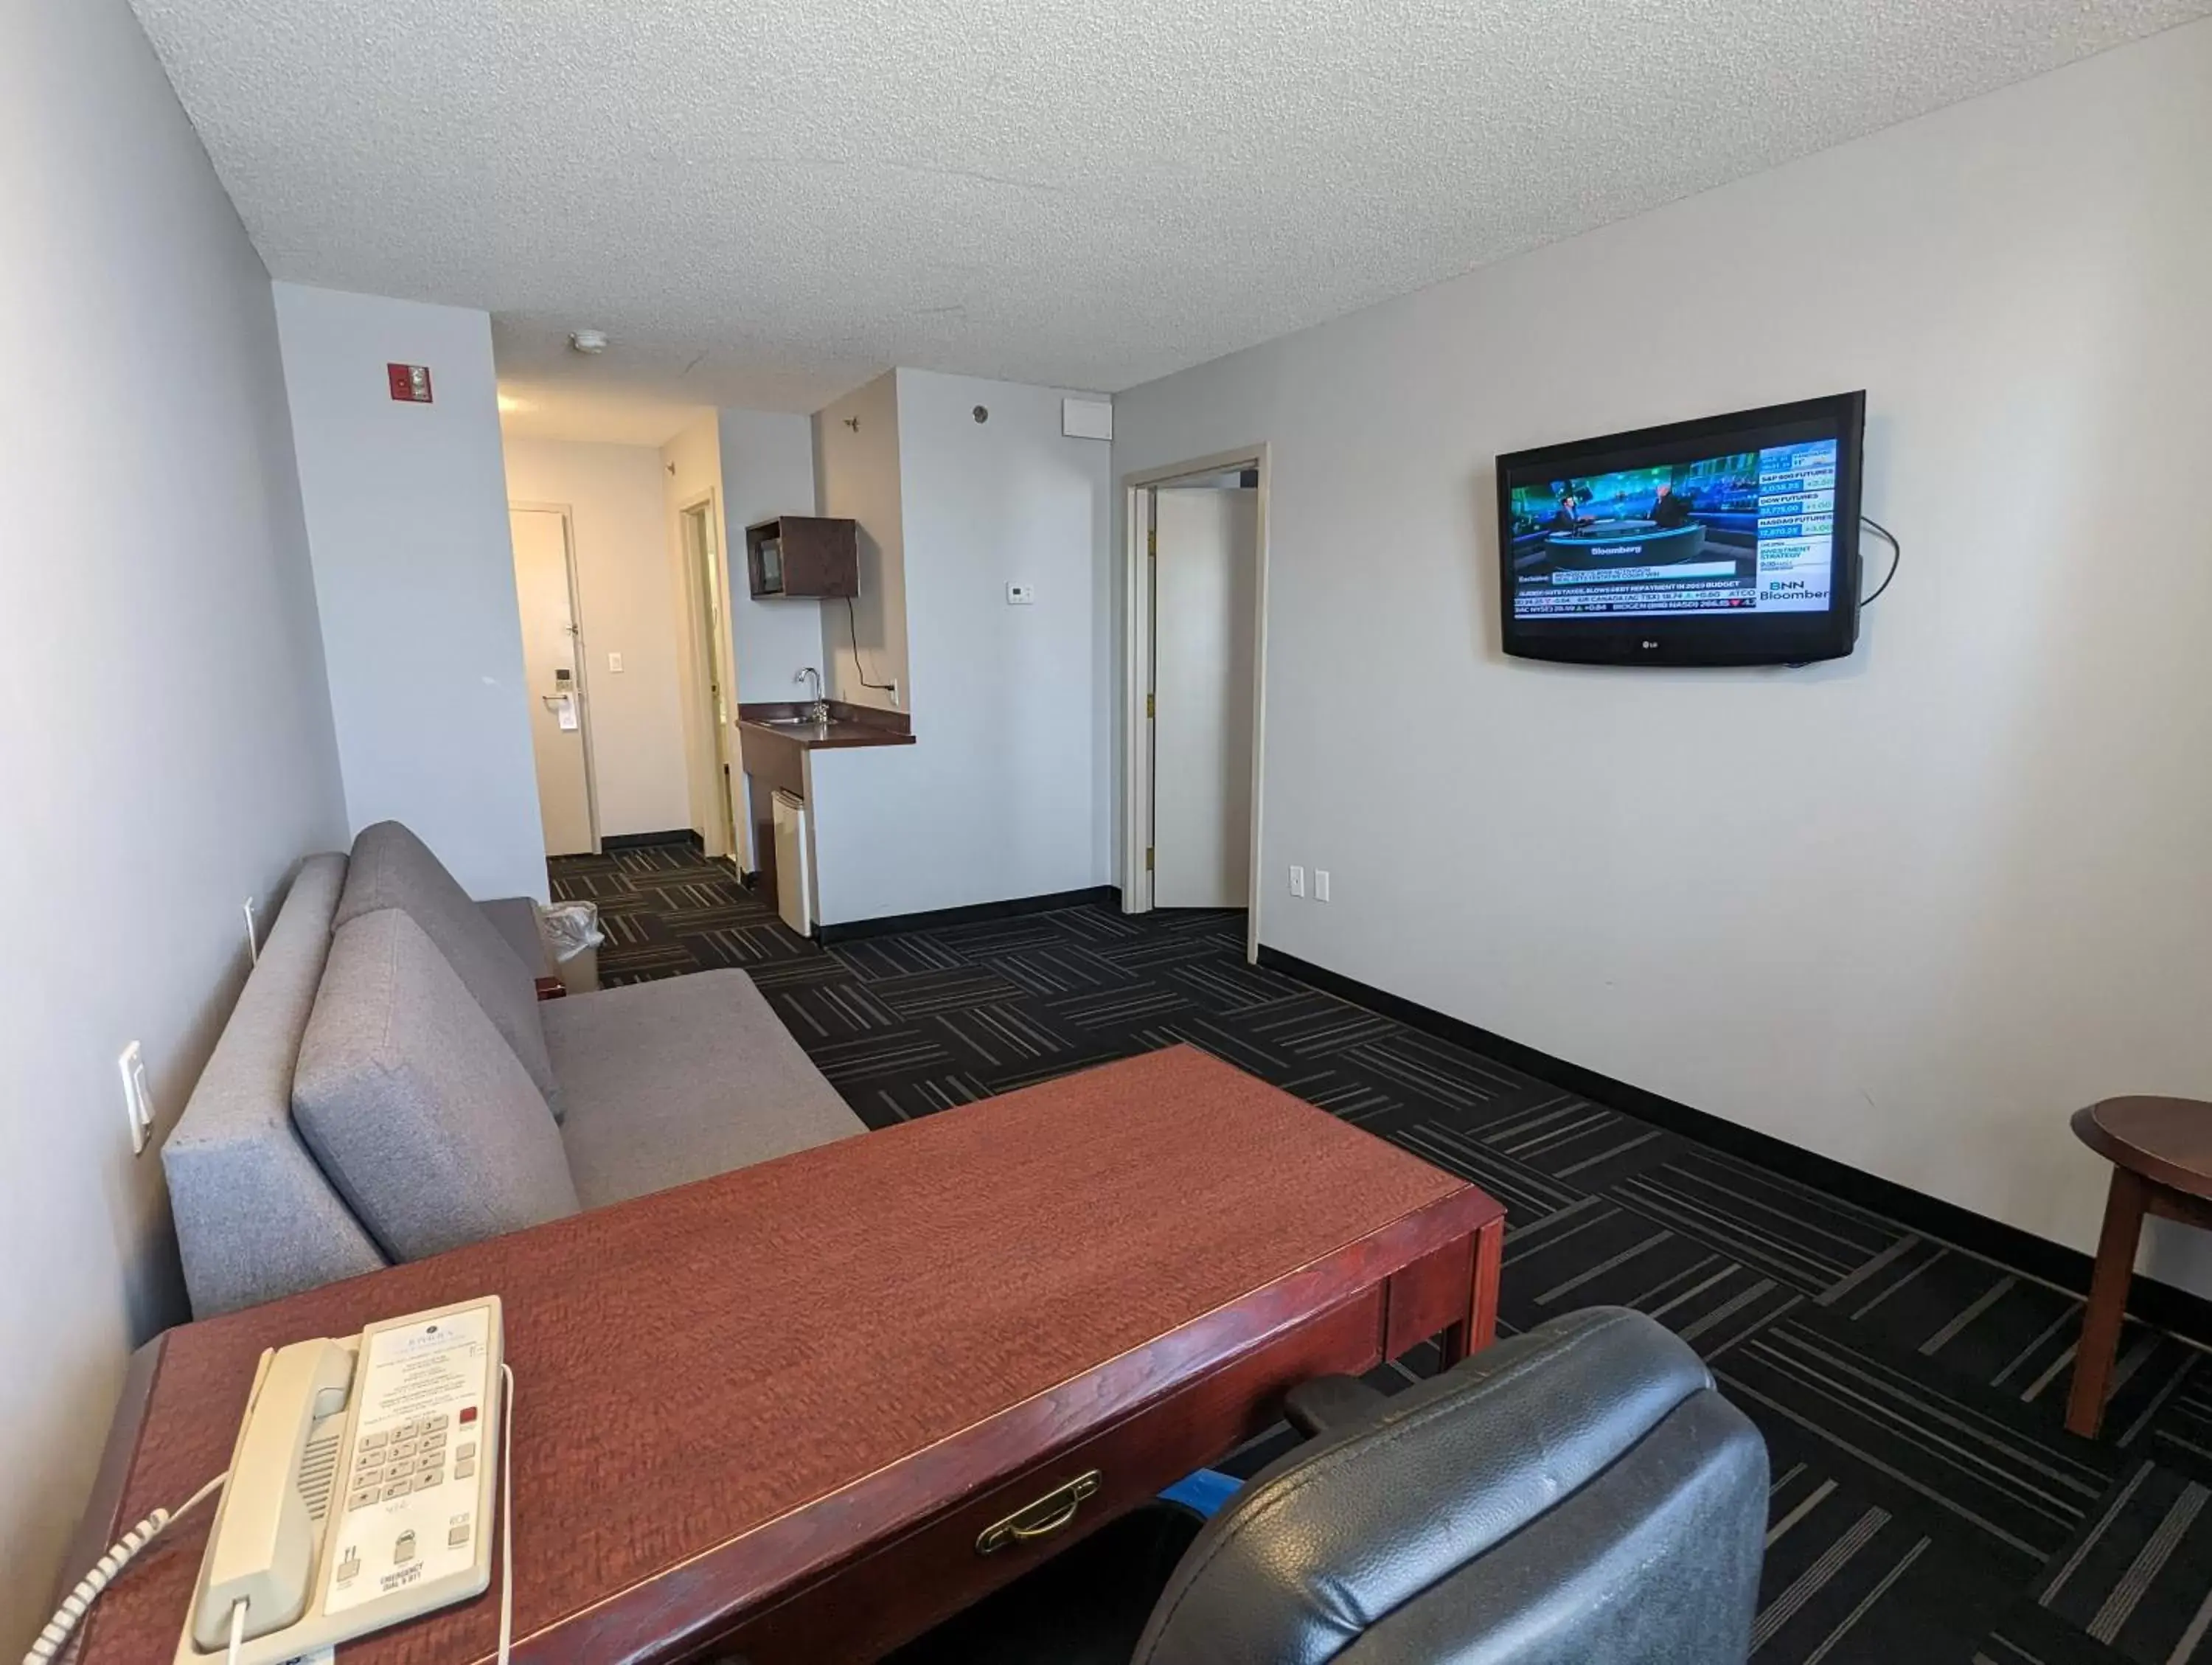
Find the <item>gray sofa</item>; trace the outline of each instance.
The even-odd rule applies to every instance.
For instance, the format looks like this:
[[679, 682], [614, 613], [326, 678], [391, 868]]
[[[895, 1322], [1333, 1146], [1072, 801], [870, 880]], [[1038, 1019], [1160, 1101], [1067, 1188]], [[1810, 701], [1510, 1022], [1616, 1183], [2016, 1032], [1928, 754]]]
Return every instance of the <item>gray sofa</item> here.
[[550, 970], [528, 898], [473, 902], [422, 842], [398, 823], [364, 829], [351, 854], [310, 856], [295, 877], [248, 981], [162, 1156], [194, 1315], [203, 1318], [865, 1131], [742, 972], [732, 969], [540, 1002], [535, 982]]

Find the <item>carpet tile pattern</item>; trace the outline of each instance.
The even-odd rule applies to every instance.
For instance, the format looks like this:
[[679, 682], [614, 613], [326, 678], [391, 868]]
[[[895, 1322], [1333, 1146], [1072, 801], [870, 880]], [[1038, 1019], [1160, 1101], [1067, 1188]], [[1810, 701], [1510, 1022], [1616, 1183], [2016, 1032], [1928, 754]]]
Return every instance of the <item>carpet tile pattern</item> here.
[[[2130, 1322], [2103, 1438], [2077, 1440], [2060, 1425], [2081, 1312], [2080, 1296], [1245, 963], [1241, 915], [1162, 913], [1135, 919], [1094, 907], [873, 939], [823, 949], [793, 935], [721, 865], [679, 845], [553, 862], [555, 896], [597, 902], [608, 933], [599, 967], [609, 985], [730, 965], [748, 970], [804, 1048], [864, 1120], [878, 1127], [1177, 1042], [1200, 1047], [1480, 1185], [1509, 1206], [1501, 1322], [1511, 1332], [1587, 1303], [1622, 1303], [1650, 1314], [1692, 1344], [1767, 1438], [1772, 1466], [1771, 1525], [1754, 1658], [1764, 1665], [2212, 1665], [2212, 1364], [2193, 1343]], [[1273, 1457], [1289, 1436], [1258, 1439], [1225, 1466], [1247, 1474]], [[1436, 1365], [1426, 1346], [1376, 1378], [1401, 1382]]]

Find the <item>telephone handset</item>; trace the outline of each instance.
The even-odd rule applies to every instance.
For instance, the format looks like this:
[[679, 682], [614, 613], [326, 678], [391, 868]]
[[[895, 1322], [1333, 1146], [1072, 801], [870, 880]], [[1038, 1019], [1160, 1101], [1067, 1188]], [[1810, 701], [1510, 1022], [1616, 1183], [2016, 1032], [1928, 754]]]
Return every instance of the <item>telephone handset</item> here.
[[495, 1296], [369, 1325], [358, 1338], [307, 1340], [263, 1354], [175, 1658], [177, 1665], [273, 1665], [481, 1594], [489, 1583], [501, 1407], [501, 1307]]

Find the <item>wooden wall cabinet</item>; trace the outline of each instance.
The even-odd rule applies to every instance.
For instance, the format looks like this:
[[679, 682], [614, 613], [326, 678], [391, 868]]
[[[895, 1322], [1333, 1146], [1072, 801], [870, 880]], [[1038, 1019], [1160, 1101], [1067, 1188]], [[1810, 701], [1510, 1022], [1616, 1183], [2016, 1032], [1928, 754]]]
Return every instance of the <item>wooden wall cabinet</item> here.
[[850, 519], [787, 515], [746, 527], [745, 537], [750, 593], [755, 599], [856, 598], [858, 592], [856, 522]]

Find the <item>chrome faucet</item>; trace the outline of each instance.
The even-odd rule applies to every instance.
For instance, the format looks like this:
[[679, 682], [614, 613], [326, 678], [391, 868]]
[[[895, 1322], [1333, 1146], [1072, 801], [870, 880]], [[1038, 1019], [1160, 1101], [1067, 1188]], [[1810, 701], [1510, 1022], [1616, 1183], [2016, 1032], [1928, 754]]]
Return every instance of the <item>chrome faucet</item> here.
[[829, 703], [822, 697], [821, 675], [814, 666], [803, 666], [794, 676], [793, 682], [808, 682], [811, 695], [809, 720], [817, 724], [826, 724], [829, 719]]

